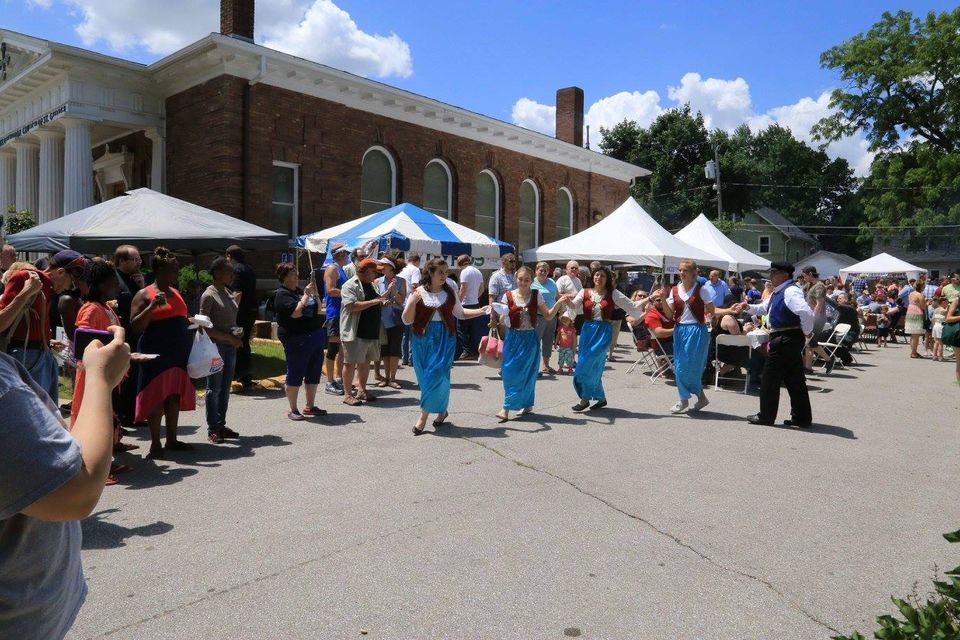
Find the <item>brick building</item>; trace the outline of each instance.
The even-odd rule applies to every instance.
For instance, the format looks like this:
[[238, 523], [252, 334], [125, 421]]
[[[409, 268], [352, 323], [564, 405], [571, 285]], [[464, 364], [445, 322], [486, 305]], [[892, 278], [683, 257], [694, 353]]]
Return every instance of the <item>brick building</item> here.
[[0, 73], [0, 208], [30, 209], [41, 223], [144, 185], [292, 236], [313, 231], [408, 201], [526, 249], [577, 232], [625, 200], [632, 180], [649, 172], [582, 147], [583, 91], [573, 86], [557, 92], [557, 139], [253, 43], [253, 0], [222, 0], [221, 30], [147, 66], [0, 29], [3, 52]]

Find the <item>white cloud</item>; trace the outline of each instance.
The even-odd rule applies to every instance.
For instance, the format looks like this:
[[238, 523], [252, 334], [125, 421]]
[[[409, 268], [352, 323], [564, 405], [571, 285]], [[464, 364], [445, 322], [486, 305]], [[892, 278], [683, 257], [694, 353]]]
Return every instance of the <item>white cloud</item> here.
[[528, 129], [540, 132], [551, 136], [555, 134], [555, 121], [556, 107], [542, 104], [523, 96], [512, 107], [511, 116], [513, 123]]
[[394, 33], [388, 36], [369, 34], [361, 30], [349, 14], [329, 0], [316, 0], [299, 21], [269, 21], [261, 31], [265, 46], [362, 75], [409, 77], [413, 72], [410, 46]]
[[623, 91], [595, 102], [590, 106], [585, 115], [585, 124], [589, 124], [598, 142], [600, 127], [611, 128], [624, 120], [632, 120], [644, 127], [648, 126], [663, 110], [660, 105], [660, 95], [655, 91], [650, 90], [642, 93], [638, 91], [630, 92]]
[[[329, 0], [260, 0], [256, 6], [255, 35], [257, 42], [272, 48], [361, 75], [406, 77], [412, 74], [412, 57], [409, 45], [395, 34], [381, 35], [367, 33], [360, 28], [348, 13]], [[219, 29], [219, 0], [170, 0], [158, 1], [104, 0], [61, 0], [80, 18], [75, 30], [86, 46], [93, 47], [102, 42], [116, 53], [125, 54], [140, 50], [155, 56], [169, 54]], [[32, 0], [36, 5], [50, 4], [53, 0]]]
[[27, 0], [28, 7], [33, 8], [50, 9], [53, 3], [53, 0]]
[[683, 76], [678, 87], [669, 87], [667, 96], [678, 104], [689, 103], [694, 112], [699, 111], [703, 114], [705, 123], [708, 129], [717, 129], [732, 130], [747, 120], [752, 113], [751, 99], [749, 86], [745, 79], [739, 77], [733, 80], [727, 80], [712, 78], [702, 79], [700, 74], [691, 72]]
[[[797, 138], [816, 148], [819, 144], [811, 135], [811, 127], [822, 118], [830, 114], [830, 92], [824, 92], [816, 99], [806, 96], [794, 103], [773, 108], [761, 114], [754, 111], [749, 84], [741, 77], [731, 80], [704, 77], [691, 71], [682, 77], [678, 86], [668, 86], [667, 95], [672, 104], [661, 105], [659, 94], [654, 90], [629, 92], [625, 91], [600, 99], [590, 105], [585, 116], [585, 121], [596, 133], [594, 147], [599, 139], [599, 126], [610, 127], [626, 119], [635, 121], [642, 126], [647, 126], [666, 109], [689, 103], [694, 112], [702, 112], [707, 129], [720, 129], [731, 131], [745, 123], [755, 132], [775, 123], [790, 129]], [[513, 106], [512, 119], [515, 124], [553, 135], [555, 126], [555, 108], [523, 97]], [[874, 154], [868, 150], [868, 143], [861, 134], [828, 144], [826, 151], [832, 157], [844, 157], [859, 176], [867, 175]]]

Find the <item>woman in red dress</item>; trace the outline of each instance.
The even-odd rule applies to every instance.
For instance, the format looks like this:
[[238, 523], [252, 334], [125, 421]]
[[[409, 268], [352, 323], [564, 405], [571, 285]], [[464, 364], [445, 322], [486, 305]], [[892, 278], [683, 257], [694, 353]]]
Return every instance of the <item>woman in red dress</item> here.
[[[148, 422], [152, 440], [148, 458], [164, 459], [169, 451], [189, 450], [194, 447], [177, 439], [177, 429], [180, 411], [193, 411], [196, 404], [196, 391], [186, 369], [192, 344], [192, 333], [188, 327], [189, 323], [186, 303], [174, 285], [177, 280], [179, 269], [177, 258], [165, 247], [157, 247], [150, 263], [155, 277], [154, 283], [136, 294], [131, 303], [131, 328], [133, 333], [141, 333], [137, 351], [143, 354], [157, 354], [156, 358], [142, 363], [139, 368], [135, 420]], [[160, 438], [160, 423], [165, 418], [166, 427], [166, 443], [162, 444]]]

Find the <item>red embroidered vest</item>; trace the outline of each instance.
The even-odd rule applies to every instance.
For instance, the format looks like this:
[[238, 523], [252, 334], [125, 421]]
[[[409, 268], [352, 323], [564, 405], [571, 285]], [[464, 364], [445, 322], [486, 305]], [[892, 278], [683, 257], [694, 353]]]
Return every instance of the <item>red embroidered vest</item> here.
[[691, 311], [700, 324], [705, 322], [705, 307], [704, 302], [700, 296], [701, 284], [697, 282], [686, 302], [681, 299], [676, 285], [672, 288], [672, 292], [674, 312], [674, 322], [679, 324], [684, 311], [685, 306], [689, 305]]
[[[601, 301], [600, 305], [601, 309], [601, 315], [604, 320], [612, 320], [612, 316], [615, 305], [613, 300], [612, 291], [608, 291]], [[593, 320], [593, 308], [594, 304], [591, 295], [591, 289], [585, 288], [583, 291], [583, 313], [587, 321]]]
[[417, 302], [412, 330], [415, 335], [422, 336], [425, 334], [427, 326], [436, 310], [440, 312], [441, 318], [450, 334], [456, 334], [456, 319], [453, 314], [456, 298], [456, 293], [452, 290], [448, 284], [444, 283], [443, 288], [447, 295], [447, 299], [438, 309], [429, 307], [421, 299]]
[[[515, 329], [521, 327], [520, 316], [524, 308], [516, 305], [512, 291], [506, 297], [509, 310], [509, 315], [511, 328]], [[526, 309], [529, 315], [531, 326], [535, 328], [537, 323], [538, 299], [538, 290], [532, 289]]]

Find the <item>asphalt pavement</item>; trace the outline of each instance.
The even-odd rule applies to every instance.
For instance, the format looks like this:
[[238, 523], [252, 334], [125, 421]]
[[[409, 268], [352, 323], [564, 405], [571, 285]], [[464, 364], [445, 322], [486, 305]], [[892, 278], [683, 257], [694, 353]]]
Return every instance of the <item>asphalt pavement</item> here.
[[[758, 410], [757, 396], [708, 391], [712, 404], [698, 415], [669, 415], [676, 387], [627, 370], [633, 357], [624, 335], [618, 357], [603, 377], [610, 407], [578, 415], [570, 376], [545, 377], [538, 383], [536, 413], [501, 425], [495, 417], [504, 393], [494, 370], [472, 363], [456, 363], [449, 425], [415, 438], [411, 432], [418, 410], [412, 367], [401, 370], [404, 390], [379, 390], [378, 401], [353, 409], [323, 394], [328, 416], [297, 423], [285, 419], [285, 400], [276, 392], [231, 397], [229, 426], [244, 434], [238, 444], [206, 444], [202, 407], [181, 417], [183, 438], [198, 447], [170, 461], [146, 461], [145, 429], [130, 440], [142, 448], [120, 458], [135, 470], [107, 489], [94, 515], [84, 522], [84, 565], [91, 593], [69, 638], [163, 639], [470, 638], [510, 639], [597, 638], [821, 639], [858, 629], [868, 635], [877, 614], [894, 612], [889, 595], [907, 595], [917, 581], [923, 594], [935, 572], [960, 565], [960, 556], [940, 535], [959, 528], [960, 391], [953, 381], [953, 364], [910, 359], [904, 344], [857, 355], [860, 364], [810, 379], [815, 426], [807, 430], [749, 425], [743, 417]], [[790, 415], [783, 392], [780, 420]]]

